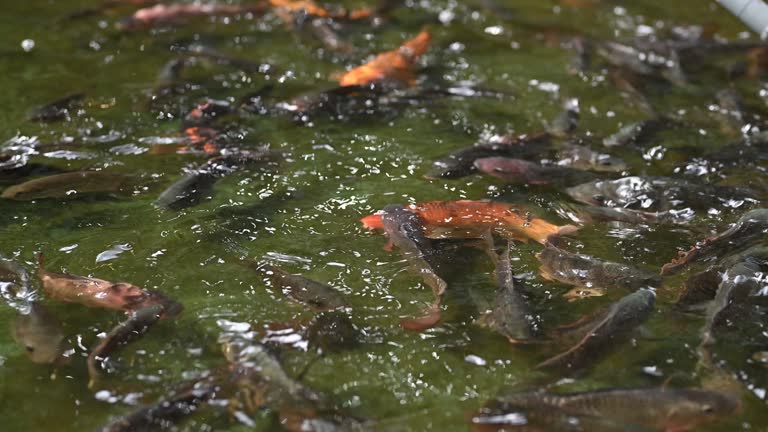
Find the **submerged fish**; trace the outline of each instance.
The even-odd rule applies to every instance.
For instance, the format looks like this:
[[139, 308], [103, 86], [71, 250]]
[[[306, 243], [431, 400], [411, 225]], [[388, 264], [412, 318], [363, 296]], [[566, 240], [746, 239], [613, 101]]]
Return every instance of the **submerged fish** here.
[[187, 4], [177, 3], [175, 4], [160, 4], [138, 10], [132, 15], [121, 20], [117, 26], [120, 31], [136, 31], [143, 30], [160, 25], [177, 24], [195, 17], [236, 15], [246, 13], [261, 15], [268, 9], [268, 5], [264, 3], [258, 3], [254, 5], [207, 4], [195, 3]]
[[587, 147], [576, 145], [571, 145], [557, 153], [557, 165], [576, 169], [603, 172], [621, 172], [627, 168], [626, 164], [620, 159], [607, 154], [596, 152]]
[[497, 287], [494, 301], [490, 309], [478, 320], [479, 324], [487, 327], [506, 337], [513, 343], [529, 341], [535, 336], [538, 324], [535, 316], [530, 309], [526, 300], [520, 289], [520, 282], [515, 280], [511, 267], [510, 258], [510, 243], [499, 258], [495, 272]]
[[552, 166], [542, 166], [525, 160], [502, 157], [490, 157], [475, 160], [474, 165], [479, 171], [488, 175], [499, 178], [509, 183], [528, 185], [568, 185], [577, 184], [594, 179], [594, 175], [583, 171], [566, 167]]
[[25, 349], [26, 354], [32, 362], [42, 364], [62, 363], [68, 361], [67, 353], [72, 349], [71, 345], [67, 342], [60, 323], [56, 317], [43, 306], [36, 302], [32, 302], [25, 313], [20, 313], [12, 323], [14, 340]]
[[[409, 205], [406, 209], [416, 213], [422, 220], [427, 230], [426, 235], [432, 238], [482, 238], [489, 229], [508, 239], [527, 241], [529, 239], [544, 244], [550, 236], [570, 234], [578, 229], [571, 225], [557, 226], [542, 219], [531, 216], [524, 211], [510, 204], [497, 202], [461, 200], [459, 201], [437, 201], [420, 203]], [[366, 229], [378, 229], [383, 228], [381, 213], [364, 217], [361, 221]]]
[[542, 277], [548, 280], [555, 280], [567, 284], [597, 290], [603, 289], [608, 290], [616, 288], [632, 291], [647, 287], [658, 287], [661, 283], [661, 277], [656, 274], [642, 270], [630, 265], [607, 261], [583, 255], [574, 254], [547, 244], [544, 249], [536, 255], [541, 264], [540, 270]]
[[354, 348], [358, 346], [360, 342], [360, 332], [353, 323], [347, 314], [340, 312], [335, 311], [322, 313], [313, 319], [306, 331], [306, 336], [309, 343], [309, 347], [320, 350], [322, 353], [337, 352]]
[[48, 104], [32, 109], [27, 115], [27, 120], [31, 121], [46, 122], [51, 122], [69, 119], [70, 111], [72, 109], [84, 99], [85, 95], [82, 93], [76, 93], [64, 97]]
[[421, 31], [418, 35], [404, 43], [397, 49], [379, 54], [370, 62], [344, 73], [339, 80], [340, 86], [363, 85], [377, 81], [390, 80], [398, 81], [411, 86], [416, 82], [413, 73], [416, 61], [430, 48], [431, 36], [427, 31]]
[[74, 199], [86, 195], [125, 192], [132, 190], [131, 185], [133, 181], [132, 177], [124, 175], [99, 171], [80, 171], [53, 175], [39, 178], [6, 188], [0, 196], [7, 199], [22, 200], [31, 200], [48, 198], [65, 199]]
[[476, 160], [491, 157], [502, 156], [526, 158], [539, 156], [543, 150], [543, 147], [549, 144], [551, 140], [551, 135], [546, 133], [523, 135], [515, 137], [508, 137], [497, 141], [480, 143], [474, 146], [461, 149], [451, 153], [435, 161], [430, 171], [426, 174], [426, 178], [448, 178], [452, 179], [464, 177], [475, 173], [477, 169], [474, 164]]
[[435, 297], [434, 303], [424, 316], [416, 319], [400, 321], [404, 327], [411, 330], [422, 330], [436, 325], [440, 318], [440, 305], [442, 297], [447, 287], [447, 283], [438, 274], [436, 270], [439, 265], [436, 252], [430, 239], [426, 238], [424, 225], [420, 216], [400, 205], [388, 205], [381, 215], [381, 223], [391, 243], [399, 249], [408, 262], [409, 266], [413, 272], [419, 275], [432, 290]]
[[[581, 418], [588, 419], [598, 418], [612, 423], [623, 428], [609, 430], [626, 430], [632, 427], [645, 427], [656, 431], [677, 432], [689, 431], [701, 426], [738, 413], [742, 407], [740, 401], [724, 394], [706, 390], [692, 389], [641, 388], [637, 389], [609, 389], [589, 392], [565, 394], [550, 394], [539, 392], [513, 394], [490, 401], [472, 417], [471, 422], [475, 431], [511, 431], [516, 430], [513, 424], [508, 423], [514, 413], [525, 417], [528, 412], [540, 415], [566, 415], [575, 416], [574, 421], [578, 423]], [[569, 430], [593, 431], [598, 429], [585, 429], [578, 428]]]
[[747, 248], [765, 237], [765, 233], [768, 228], [768, 209], [761, 208], [748, 211], [730, 228], [712, 237], [707, 238], [693, 246], [689, 251], [679, 252], [677, 257], [662, 267], [661, 275], [669, 275], [679, 273], [692, 264], [728, 254], [733, 251]]
[[280, 290], [284, 295], [301, 304], [309, 306], [315, 310], [320, 311], [332, 310], [342, 308], [347, 306], [346, 300], [340, 292], [325, 284], [297, 275], [289, 273], [275, 266], [266, 264], [261, 264], [256, 267], [267, 276], [271, 281], [273, 287]]
[[659, 129], [663, 126], [663, 122], [658, 119], [654, 118], [652, 119], [639, 121], [622, 127], [619, 131], [603, 139], [603, 146], [610, 147], [625, 146], [630, 144], [634, 144], [639, 142]]
[[180, 210], [200, 204], [203, 200], [212, 198], [215, 184], [220, 178], [209, 171], [202, 171], [198, 170], [190, 173], [175, 182], [160, 194], [160, 196], [155, 200], [155, 204], [158, 208], [170, 210]]

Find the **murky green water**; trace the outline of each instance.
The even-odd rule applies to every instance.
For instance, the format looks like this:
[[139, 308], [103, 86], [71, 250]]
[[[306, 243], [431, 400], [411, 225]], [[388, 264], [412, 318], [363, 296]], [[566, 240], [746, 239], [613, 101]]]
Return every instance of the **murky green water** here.
[[[517, 17], [510, 22], [493, 16], [480, 2], [426, 1], [395, 13], [396, 20], [373, 32], [367, 25], [351, 26], [348, 37], [361, 51], [345, 61], [290, 33], [274, 18], [213, 20], [165, 31], [119, 34], [113, 24], [129, 10], [71, 22], [60, 19], [90, 1], [6, 2], [0, 17], [0, 70], [3, 108], [0, 112], [0, 140], [7, 146], [33, 143], [40, 152], [32, 160], [65, 169], [102, 167], [136, 176], [137, 191], [133, 196], [77, 200], [0, 201], [0, 254], [14, 257], [33, 271], [36, 251], [46, 252], [49, 269], [132, 283], [167, 294], [185, 305], [184, 313], [175, 320], [161, 322], [142, 339], [119, 353], [115, 370], [93, 390], [88, 390], [87, 348], [124, 317], [118, 314], [44, 300], [63, 323], [69, 341], [79, 348], [71, 365], [56, 368], [31, 364], [7, 331], [0, 332], [0, 416], [3, 430], [91, 431], [137, 404], [152, 402], [183, 382], [225, 365], [216, 342], [220, 318], [256, 326], [311, 318], [314, 314], [264, 286], [259, 275], [240, 264], [243, 258], [292, 257], [283, 267], [337, 287], [348, 296], [352, 319], [365, 332], [364, 344], [354, 351], [326, 356], [311, 368], [304, 381], [359, 417], [377, 418], [394, 431], [467, 430], [465, 415], [505, 388], [531, 389], [531, 381], [552, 378], [530, 369], [545, 356], [535, 348], [511, 347], [504, 338], [472, 325], [477, 313], [471, 298], [492, 293], [491, 265], [481, 253], [457, 251], [443, 324], [422, 334], [405, 332], [398, 324], [400, 317], [415, 315], [432, 300], [430, 291], [408, 272], [398, 253], [384, 251], [385, 237], [362, 230], [358, 219], [388, 204], [436, 200], [503, 198], [526, 206], [545, 219], [564, 224], [552, 204], [569, 199], [565, 194], [505, 185], [480, 175], [454, 181], [423, 179], [433, 159], [473, 143], [482, 131], [533, 133], [559, 112], [562, 97], [577, 97], [582, 105], [579, 135], [602, 137], [644, 114], [626, 102], [605, 78], [599, 60], [586, 77], [566, 73], [572, 53], [546, 42], [532, 27], [580, 29], [596, 38], [629, 38], [645, 30], [663, 34], [673, 25], [712, 24], [723, 37], [735, 38], [742, 28], [713, 2], [606, 1], [591, 9], [576, 9], [550, 1], [507, 2]], [[179, 116], [204, 97], [233, 100], [272, 82], [277, 101], [308, 90], [332, 87], [331, 73], [361, 62], [365, 56], [394, 47], [430, 23], [435, 43], [425, 60], [431, 74], [450, 83], [469, 81], [516, 94], [514, 100], [441, 98], [385, 114], [344, 121], [319, 115], [307, 126], [280, 115], [252, 116], [236, 121], [240, 147], [266, 145], [292, 154], [273, 174], [238, 172], [218, 182], [213, 200], [179, 212], [160, 211], [151, 204], [188, 167], [204, 163], [204, 155], [146, 153], [150, 137], [178, 136]], [[668, 278], [660, 291], [656, 311], [642, 336], [560, 390], [660, 385], [673, 374], [672, 385], [697, 385], [700, 379], [692, 373], [702, 318], [669, 310], [681, 278]], [[658, 81], [644, 87], [659, 111], [686, 110], [695, 127], [665, 131], [640, 147], [610, 151], [628, 162], [631, 175], [669, 175], [687, 162], [690, 148], [714, 148], [731, 140], [706, 113], [714, 92], [725, 85], [723, 71], [713, 67], [735, 57], [724, 56], [711, 63], [685, 65], [694, 86], [683, 89]], [[700, 210], [694, 223], [680, 227], [632, 227], [621, 230], [607, 224], [584, 227], [571, 241], [571, 249], [655, 271], [681, 249], [730, 222], [748, 206], [715, 213]], [[185, 75], [199, 86], [165, 102], [170, 109], [145, 110], [159, 68], [172, 57], [170, 42], [197, 38], [236, 57], [275, 65], [274, 75], [247, 74], [222, 66], [198, 66]], [[550, 328], [571, 321], [620, 297], [620, 293], [569, 304], [559, 296], [569, 287], [536, 279], [538, 244], [520, 245], [516, 272], [530, 274], [535, 307]], [[722, 350], [755, 386], [745, 399], [745, 413], [706, 430], [763, 430], [768, 421], [761, 396], [767, 372], [743, 360], [768, 344], [759, 324], [740, 340], [724, 343]], [[69, 122], [41, 125], [24, 121], [28, 109], [76, 91], [88, 94], [82, 111]], [[183, 426], [189, 430], [245, 430], [223, 410], [206, 409]], [[761, 168], [708, 172], [697, 181], [762, 184]], [[282, 354], [289, 373], [298, 374], [314, 354], [288, 349]], [[764, 114], [758, 81], [736, 81], [751, 107]], [[129, 250], [108, 261], [97, 262], [97, 255], [118, 245], [128, 245]], [[0, 320], [7, 327], [17, 312], [2, 306]], [[274, 430], [267, 414], [256, 418], [259, 430]], [[54, 158], [61, 149], [82, 153], [80, 159]], [[133, 144], [140, 154], [121, 154], [114, 149]], [[21, 49], [25, 38], [35, 41], [31, 51]], [[643, 372], [654, 365], [659, 374]]]

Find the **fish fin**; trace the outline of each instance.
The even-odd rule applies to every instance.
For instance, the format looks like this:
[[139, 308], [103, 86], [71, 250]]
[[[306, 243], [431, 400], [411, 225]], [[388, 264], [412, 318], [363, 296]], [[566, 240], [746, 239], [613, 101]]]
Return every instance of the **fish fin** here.
[[560, 227], [559, 225], [557, 235], [569, 235], [573, 233], [574, 233], [580, 229], [579, 227], [569, 224], [561, 226]]
[[394, 242], [390, 241], [383, 246], [383, 248], [384, 250], [390, 252], [394, 249]]
[[416, 318], [405, 318], [400, 320], [401, 326], [406, 330], [420, 332], [422, 332], [437, 325], [441, 317], [441, 312], [439, 307], [436, 303], [428, 309], [424, 315]]
[[605, 290], [598, 288], [594, 288], [576, 287], [563, 294], [563, 297], [570, 302], [579, 300], [588, 297], [596, 297], [605, 295]]

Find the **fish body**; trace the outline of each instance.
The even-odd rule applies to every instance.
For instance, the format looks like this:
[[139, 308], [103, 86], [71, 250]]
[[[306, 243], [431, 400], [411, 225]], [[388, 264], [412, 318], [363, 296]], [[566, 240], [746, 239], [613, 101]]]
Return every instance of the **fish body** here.
[[629, 334], [633, 330], [647, 320], [653, 310], [655, 302], [655, 294], [652, 290], [641, 289], [624, 297], [612, 305], [603, 313], [598, 314], [590, 323], [584, 326], [585, 334], [573, 347], [537, 365], [537, 369], [545, 369], [554, 368], [575, 371], [583, 369], [594, 364], [611, 349], [615, 349]]
[[159, 4], [138, 10], [132, 15], [121, 20], [118, 24], [118, 29], [122, 31], [136, 31], [143, 30], [160, 25], [175, 24], [195, 17], [236, 15], [243, 13], [263, 14], [267, 9], [267, 3], [260, 3], [250, 6], [233, 5], [229, 4], [178, 3], [174, 4]]
[[679, 252], [678, 256], [661, 268], [661, 275], [670, 275], [679, 273], [692, 264], [725, 255], [736, 250], [747, 248], [765, 237], [765, 233], [768, 228], [768, 209], [761, 208], [748, 211], [742, 215], [736, 223], [728, 229], [714, 236], [701, 241], [685, 252]]
[[500, 156], [527, 158], [539, 156], [543, 149], [551, 140], [550, 134], [546, 133], [527, 135], [503, 139], [497, 142], [485, 142], [453, 152], [435, 161], [430, 171], [425, 177], [430, 178], [447, 178], [452, 179], [464, 177], [476, 173], [477, 169], [474, 164], [476, 160], [486, 158]]
[[322, 353], [337, 352], [351, 349], [358, 346], [360, 342], [360, 332], [355, 326], [347, 314], [333, 311], [321, 313], [311, 322], [306, 332], [306, 337], [310, 348], [319, 349]]
[[320, 311], [327, 311], [346, 307], [347, 303], [344, 297], [340, 292], [325, 284], [297, 275], [292, 274], [275, 266], [266, 264], [257, 266], [271, 281], [274, 287], [293, 300], [301, 304], [309, 306], [315, 310]]
[[[507, 203], [482, 201], [461, 200], [459, 201], [436, 201], [420, 203], [408, 206], [406, 209], [417, 214], [425, 226], [427, 236], [434, 238], [459, 237], [482, 238], [489, 229], [496, 232], [509, 239], [524, 240], [531, 239], [542, 244], [551, 236], [571, 233], [577, 229], [573, 225], [557, 226], [537, 217], [529, 217], [524, 210]], [[365, 228], [372, 229], [383, 228], [381, 214], [364, 217], [362, 222]]]
[[548, 244], [537, 256], [541, 264], [540, 270], [543, 277], [550, 280], [556, 280], [571, 285], [588, 288], [602, 288], [606, 289], [619, 288], [629, 291], [633, 291], [646, 287], [658, 287], [661, 283], [661, 277], [656, 274], [647, 272], [630, 265], [612, 262], [582, 255], [574, 254]]
[[559, 166], [583, 170], [602, 172], [621, 172], [627, 168], [626, 164], [620, 159], [612, 156], [608, 154], [596, 152], [587, 147], [576, 145], [572, 145], [557, 153], [558, 158], [557, 165]]
[[32, 109], [27, 115], [27, 120], [31, 121], [46, 122], [53, 122], [68, 119], [70, 114], [70, 110], [82, 101], [85, 96], [83, 93], [76, 93], [64, 97], [48, 104]]
[[398, 49], [382, 53], [369, 62], [343, 74], [339, 80], [340, 86], [361, 85], [369, 84], [376, 81], [389, 80], [397, 80], [410, 86], [414, 84], [413, 70], [415, 63], [429, 48], [431, 41], [431, 35], [426, 31], [422, 31], [412, 39], [407, 41]]
[[155, 201], [155, 206], [162, 209], [171, 210], [180, 210], [200, 204], [203, 200], [208, 199], [213, 196], [215, 182], [219, 181], [219, 177], [207, 171], [199, 170], [188, 174], [175, 182], [160, 194], [160, 195]]
[[31, 200], [48, 198], [67, 199], [73, 199], [85, 195], [114, 193], [126, 191], [130, 185], [130, 177], [125, 175], [95, 171], [81, 171], [52, 175], [28, 181], [5, 189], [0, 196], [7, 199], [22, 200]]
[[[524, 413], [531, 411], [541, 414], [548, 411], [553, 415], [574, 415], [577, 422], [582, 416], [586, 419], [597, 418], [612, 422], [625, 428], [634, 427], [643, 427], [658, 431], [677, 432], [696, 430], [697, 427], [737, 413], [742, 409], [740, 401], [724, 394], [707, 390], [660, 388], [640, 388], [638, 389], [610, 389], [588, 392], [557, 395], [538, 392], [515, 394], [499, 398], [490, 402], [473, 417], [472, 422], [476, 424], [496, 424], [502, 428], [506, 413]], [[592, 429], [570, 429], [587, 431]], [[510, 426], [509, 430], [516, 430]]]
[[656, 119], [652, 119], [648, 120], [644, 120], [626, 125], [624, 126], [615, 133], [603, 139], [603, 145], [607, 147], [618, 147], [640, 142], [645, 136], [649, 135], [654, 131], [660, 128], [661, 122]]
[[535, 336], [538, 324], [520, 288], [520, 282], [516, 281], [511, 268], [509, 246], [499, 258], [495, 273], [497, 287], [494, 300], [490, 310], [479, 319], [480, 324], [489, 328], [508, 338], [512, 343], [529, 341]]
[[508, 183], [517, 184], [542, 186], [547, 185], [564, 185], [577, 184], [595, 178], [591, 174], [578, 170], [565, 167], [551, 166], [543, 166], [520, 159], [501, 157], [489, 157], [475, 160], [474, 165], [478, 171], [503, 180]]
[[32, 302], [25, 313], [20, 313], [12, 323], [13, 336], [15, 341], [24, 348], [27, 356], [33, 363], [44, 364], [64, 363], [69, 359], [64, 355], [73, 348], [66, 340], [61, 324], [56, 317], [43, 306], [36, 302]]

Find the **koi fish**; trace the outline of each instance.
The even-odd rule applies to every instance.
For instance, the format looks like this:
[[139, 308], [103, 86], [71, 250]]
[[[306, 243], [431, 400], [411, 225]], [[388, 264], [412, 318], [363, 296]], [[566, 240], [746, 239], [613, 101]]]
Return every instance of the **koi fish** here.
[[263, 14], [267, 8], [267, 3], [261, 3], [251, 6], [220, 4], [211, 4], [191, 3], [189, 4], [160, 4], [138, 10], [132, 15], [122, 20], [118, 25], [118, 29], [122, 31], [137, 31], [153, 27], [159, 25], [177, 23], [192, 18], [206, 16], [218, 16], [235, 15], [248, 12], [258, 14]]
[[[420, 203], [409, 205], [407, 209], [418, 214], [423, 221], [427, 229], [427, 236], [431, 238], [482, 238], [489, 228], [506, 238], [524, 241], [531, 239], [544, 245], [548, 237], [555, 235], [563, 235], [571, 233], [578, 229], [571, 225], [557, 226], [539, 218], [529, 216], [522, 210], [506, 203], [481, 201], [461, 200], [459, 201], [437, 201]], [[381, 214], [374, 214], [360, 219], [366, 229], [383, 229]]]
[[389, 80], [399, 81], [411, 87], [414, 83], [413, 70], [415, 63], [429, 48], [431, 41], [431, 36], [425, 29], [415, 37], [407, 41], [397, 49], [379, 54], [370, 62], [344, 73], [339, 80], [340, 86], [365, 85], [376, 81]]

